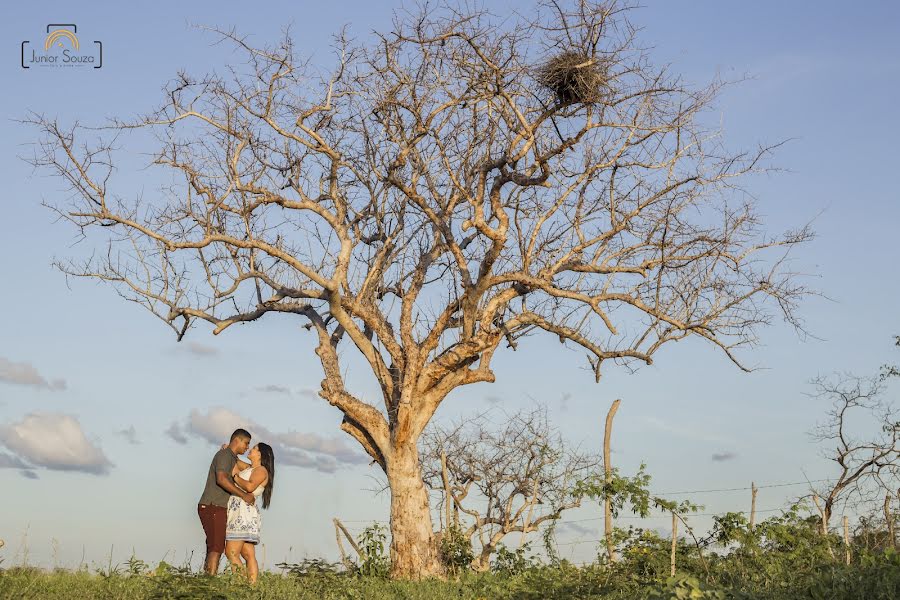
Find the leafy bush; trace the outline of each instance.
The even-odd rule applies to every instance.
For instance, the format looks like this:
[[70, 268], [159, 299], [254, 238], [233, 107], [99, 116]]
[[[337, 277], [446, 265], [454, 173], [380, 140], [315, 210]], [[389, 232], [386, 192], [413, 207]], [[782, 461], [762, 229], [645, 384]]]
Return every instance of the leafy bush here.
[[440, 541], [440, 552], [442, 560], [450, 575], [455, 576], [469, 568], [474, 558], [473, 552], [470, 540], [466, 537], [458, 525], [453, 525], [445, 532]]
[[358, 542], [362, 553], [359, 573], [364, 576], [379, 577], [387, 577], [390, 569], [390, 562], [385, 550], [385, 544], [387, 536], [384, 526], [379, 523], [374, 523], [363, 531]]
[[499, 545], [491, 566], [492, 571], [499, 574], [508, 576], [520, 574], [537, 565], [537, 561], [532, 557], [527, 557], [526, 554], [530, 549], [530, 543], [525, 543], [513, 551], [509, 550], [504, 544]]

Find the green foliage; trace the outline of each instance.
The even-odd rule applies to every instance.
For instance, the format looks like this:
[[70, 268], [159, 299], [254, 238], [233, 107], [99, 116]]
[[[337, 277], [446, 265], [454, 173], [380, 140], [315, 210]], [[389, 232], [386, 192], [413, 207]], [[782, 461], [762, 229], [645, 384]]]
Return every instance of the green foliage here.
[[728, 596], [724, 590], [714, 589], [702, 583], [694, 577], [687, 575], [677, 575], [667, 579], [664, 585], [658, 586], [648, 595], [648, 600], [727, 600]]
[[334, 563], [326, 561], [322, 559], [313, 558], [311, 559], [305, 559], [298, 563], [288, 563], [284, 562], [276, 564], [277, 568], [281, 569], [283, 573], [295, 577], [326, 576], [338, 576], [342, 574], [339, 563]]
[[387, 539], [386, 527], [379, 523], [374, 523], [362, 532], [358, 541], [359, 546], [362, 554], [359, 572], [362, 576], [371, 577], [387, 577], [390, 569], [390, 562], [385, 549], [385, 543]]
[[555, 543], [555, 532], [558, 520], [555, 518], [550, 520], [550, 523], [543, 529], [542, 536], [542, 541], [544, 549], [551, 565], [556, 565], [559, 563], [559, 559]]
[[681, 503], [652, 495], [649, 490], [651, 477], [646, 471], [646, 464], [641, 464], [636, 475], [628, 477], [619, 474], [618, 469], [612, 468], [609, 478], [603, 473], [596, 473], [577, 482], [573, 491], [574, 497], [586, 497], [603, 502], [608, 498], [610, 502], [610, 513], [616, 518], [625, 507], [630, 505], [633, 513], [642, 517], [648, 517], [653, 508], [681, 514], [696, 512], [704, 507], [686, 500]]
[[[284, 564], [286, 574], [262, 573], [257, 587], [250, 587], [242, 577], [226, 575], [211, 577], [162, 564], [141, 574], [131, 574], [128, 569], [109, 569], [106, 578], [86, 571], [45, 572], [38, 569], [18, 567], [0, 571], [0, 598], [31, 600], [93, 600], [97, 599], [146, 600], [402, 600], [679, 600], [895, 600], [900, 597], [900, 555], [892, 549], [882, 552], [868, 552], [854, 548], [854, 563], [846, 566], [841, 560], [807, 560], [809, 568], [790, 568], [804, 563], [798, 558], [786, 558], [777, 547], [759, 546], [761, 573], [753, 574], [747, 565], [739, 565], [750, 554], [728, 553], [710, 556], [710, 573], [708, 577], [698, 563], [682, 556], [679, 545], [678, 576], [669, 579], [668, 572], [640, 575], [631, 557], [615, 565], [594, 564], [578, 567], [563, 559], [553, 566], [538, 563], [534, 558], [505, 549], [498, 553], [507, 566], [488, 573], [463, 572], [458, 580], [407, 582], [391, 581], [380, 576], [354, 576], [338, 571], [338, 566], [322, 561], [307, 561], [292, 569]], [[626, 547], [645, 548], [653, 560], [666, 561], [665, 539], [639, 530], [630, 530]], [[794, 522], [799, 540], [805, 540], [805, 522]]]
[[646, 465], [641, 464], [637, 474], [632, 477], [621, 476], [616, 468], [611, 469], [609, 478], [603, 473], [597, 473], [577, 482], [574, 488], [573, 495], [577, 497], [587, 497], [602, 502], [609, 497], [612, 516], [616, 518], [627, 504], [631, 505], [634, 513], [643, 516], [649, 516], [651, 505], [651, 497], [648, 491], [651, 476], [645, 472]]
[[508, 576], [520, 574], [535, 566], [538, 562], [532, 557], [525, 556], [530, 549], [530, 543], [526, 543], [512, 551], [502, 544], [499, 545], [491, 566], [492, 571], [499, 574]]
[[452, 576], [456, 576], [469, 568], [474, 558], [472, 547], [469, 538], [467, 538], [458, 525], [454, 524], [444, 532], [440, 542], [440, 551], [442, 560], [447, 569], [448, 573]]
[[[411, 582], [390, 581], [385, 528], [375, 523], [360, 535], [361, 566], [350, 573], [337, 564], [318, 559], [278, 564], [282, 574], [262, 573], [257, 587], [251, 587], [243, 577], [228, 575], [209, 577], [191, 571], [188, 565], [177, 567], [161, 562], [154, 569], [134, 555], [122, 566], [113, 564], [92, 574], [88, 570], [47, 572], [29, 566], [0, 570], [0, 598], [87, 600], [92, 599], [334, 600], [490, 600], [805, 600], [897, 600], [900, 596], [900, 555], [880, 536], [873, 545], [868, 535], [851, 538], [851, 565], [845, 564], [842, 540], [834, 535], [822, 535], [817, 518], [809, 515], [808, 506], [798, 504], [751, 527], [744, 513], [731, 512], [716, 516], [710, 533], [698, 543], [705, 549], [702, 563], [694, 541], [678, 540], [675, 545], [677, 576], [670, 577], [672, 540], [651, 530], [632, 527], [613, 530], [613, 540], [619, 551], [620, 561], [610, 565], [599, 548], [597, 562], [577, 567], [556, 555], [552, 524], [544, 530], [544, 544], [549, 560], [542, 561], [532, 554], [528, 544], [513, 550], [500, 544], [488, 573], [475, 573], [467, 568], [473, 556], [471, 545], [458, 528], [451, 528], [441, 540], [441, 553], [454, 579]], [[630, 506], [638, 514], [653, 507], [682, 514], [697, 509], [691, 502], [676, 503], [655, 497], [648, 492], [649, 480], [642, 467], [634, 478], [615, 476], [609, 483], [597, 476], [579, 483], [579, 492], [588, 498], [614, 494], [618, 511]]]

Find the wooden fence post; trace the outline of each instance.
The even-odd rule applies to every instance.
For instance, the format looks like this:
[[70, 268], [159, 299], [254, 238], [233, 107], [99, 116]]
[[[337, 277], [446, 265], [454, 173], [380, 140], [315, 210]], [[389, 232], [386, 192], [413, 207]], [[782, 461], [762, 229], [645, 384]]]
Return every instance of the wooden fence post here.
[[677, 518], [676, 513], [672, 510], [672, 540], [671, 545], [670, 568], [671, 576], [674, 576], [676, 572], [676, 558], [677, 536]]
[[891, 511], [891, 494], [887, 493], [885, 497], [883, 509], [887, 527], [888, 536], [889, 538], [888, 543], [890, 547], [897, 548], [894, 521]]
[[751, 482], [751, 507], [749, 525], [751, 531], [755, 528], [756, 505], [757, 494], [758, 490], [755, 485], [755, 482]]
[[[620, 404], [620, 399], [616, 399], [612, 404], [606, 417], [604, 436], [603, 457], [604, 455], [604, 470], [607, 485], [611, 480], [611, 453], [610, 448], [612, 425], [614, 416]], [[608, 556], [611, 563], [616, 562], [616, 558], [613, 540], [613, 527], [611, 509], [611, 503], [608, 494], [604, 494], [604, 524], [605, 534]]]
[[849, 520], [846, 514], [843, 518], [843, 537], [845, 549], [845, 561], [848, 566], [851, 562], [850, 544], [849, 533]]

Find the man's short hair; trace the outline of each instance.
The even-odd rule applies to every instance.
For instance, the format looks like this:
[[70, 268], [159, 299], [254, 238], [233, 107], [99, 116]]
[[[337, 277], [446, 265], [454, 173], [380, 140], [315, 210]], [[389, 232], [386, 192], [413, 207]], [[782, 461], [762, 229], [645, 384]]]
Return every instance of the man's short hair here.
[[230, 441], [232, 441], [237, 438], [241, 438], [245, 439], [249, 441], [252, 437], [249, 432], [242, 428], [238, 428], [231, 434]]

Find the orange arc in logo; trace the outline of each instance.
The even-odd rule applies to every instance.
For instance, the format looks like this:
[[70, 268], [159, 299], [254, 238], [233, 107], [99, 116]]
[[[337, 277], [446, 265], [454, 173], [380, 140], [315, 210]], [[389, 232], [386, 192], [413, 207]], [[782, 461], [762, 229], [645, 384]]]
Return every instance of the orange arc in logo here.
[[70, 31], [62, 29], [59, 29], [49, 33], [45, 41], [45, 50], [49, 50], [53, 44], [57, 44], [62, 48], [62, 40], [67, 38], [75, 50], [79, 49], [79, 43], [75, 34]]

